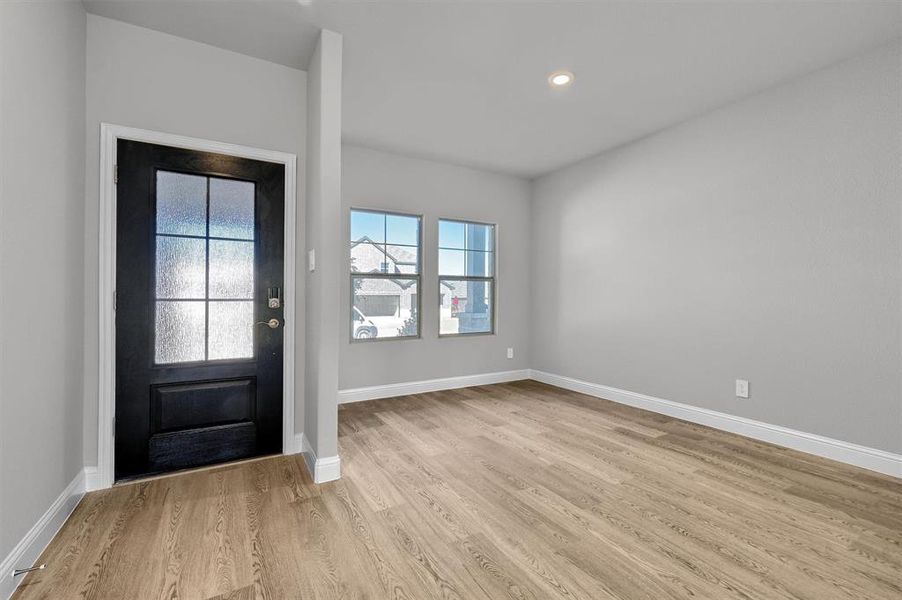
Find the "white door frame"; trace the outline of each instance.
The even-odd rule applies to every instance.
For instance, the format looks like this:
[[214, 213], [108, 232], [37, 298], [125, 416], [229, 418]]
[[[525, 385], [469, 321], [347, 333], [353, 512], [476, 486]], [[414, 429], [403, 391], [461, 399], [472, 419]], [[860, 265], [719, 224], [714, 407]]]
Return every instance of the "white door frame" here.
[[283, 393], [283, 454], [290, 454], [300, 452], [294, 430], [295, 400], [295, 263], [297, 202], [296, 197], [297, 156], [292, 154], [158, 132], [102, 123], [100, 136], [99, 272], [99, 385], [98, 434], [98, 462], [97, 479], [91, 489], [111, 488], [114, 480], [115, 350], [116, 335], [114, 298], [116, 278], [116, 189], [117, 140], [123, 139], [201, 151], [211, 152], [281, 164], [285, 166], [284, 231], [284, 271], [282, 287], [284, 291]]

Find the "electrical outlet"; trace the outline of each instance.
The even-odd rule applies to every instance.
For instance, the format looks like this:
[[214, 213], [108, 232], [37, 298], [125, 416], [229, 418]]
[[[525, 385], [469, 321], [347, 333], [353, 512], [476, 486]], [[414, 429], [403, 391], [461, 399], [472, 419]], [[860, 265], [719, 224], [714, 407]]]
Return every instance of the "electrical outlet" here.
[[512, 347], [508, 347], [510, 348], [507, 348], [507, 358], [509, 359], [513, 359], [514, 355], [514, 350]]
[[308, 252], [308, 269], [311, 273], [315, 271], [315, 250], [311, 248]]
[[737, 379], [735, 383], [735, 393], [736, 397], [745, 399], [749, 398], [749, 383], [747, 380]]

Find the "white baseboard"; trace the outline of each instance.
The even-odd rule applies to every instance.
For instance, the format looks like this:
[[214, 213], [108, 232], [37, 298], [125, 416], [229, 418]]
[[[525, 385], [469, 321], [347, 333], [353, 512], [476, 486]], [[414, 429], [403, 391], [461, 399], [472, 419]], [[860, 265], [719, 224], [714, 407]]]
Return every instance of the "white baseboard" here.
[[319, 484], [340, 479], [340, 458], [338, 455], [327, 457], [318, 458], [314, 450], [302, 432], [296, 435], [298, 445], [302, 450], [306, 466], [315, 483]]
[[97, 466], [87, 466], [84, 468], [85, 482], [85, 492], [93, 491], [101, 489], [103, 487], [100, 478], [99, 470]]
[[889, 452], [749, 419], [616, 388], [597, 384], [537, 370], [531, 370], [531, 378], [547, 384], [643, 409], [733, 433], [889, 475], [902, 478], [902, 455], [894, 454]]
[[516, 370], [417, 381], [339, 390], [337, 403], [341, 404], [415, 394], [483, 385], [493, 384], [526, 379], [530, 379], [530, 371], [526, 369]]
[[85, 494], [87, 473], [87, 469], [83, 469], [66, 487], [42, 516], [3, 560], [0, 564], [0, 598], [7, 600], [25, 577], [12, 578], [13, 569], [32, 567], [41, 554], [65, 522]]

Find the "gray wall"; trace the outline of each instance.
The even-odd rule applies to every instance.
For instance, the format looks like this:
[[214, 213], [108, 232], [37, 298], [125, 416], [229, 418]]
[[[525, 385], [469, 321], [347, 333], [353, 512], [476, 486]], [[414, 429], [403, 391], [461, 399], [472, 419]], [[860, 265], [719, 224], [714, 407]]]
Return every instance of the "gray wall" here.
[[47, 2], [38, 4], [0, 3], [0, 182], [0, 558], [4, 558], [82, 469], [82, 356], [85, 115], [85, 12], [80, 2]]
[[[85, 242], [85, 280], [84, 343], [86, 408], [84, 417], [86, 465], [96, 464], [97, 412], [98, 232], [99, 127], [103, 122], [293, 153], [298, 156], [298, 223], [304, 220], [304, 167], [306, 119], [306, 72], [89, 14], [87, 28], [87, 136]], [[303, 428], [304, 336], [304, 227], [297, 227], [298, 265], [296, 353], [297, 429]]]
[[[340, 388], [344, 389], [526, 368], [530, 367], [529, 334], [530, 187], [526, 180], [431, 161], [409, 158], [374, 150], [345, 145], [342, 158], [342, 234], [343, 245], [340, 356]], [[350, 229], [349, 218], [351, 207], [377, 209], [423, 215], [421, 339], [360, 342], [350, 342], [350, 281], [348, 271]], [[496, 335], [438, 339], [437, 220], [441, 217], [466, 219], [497, 224], [498, 300]], [[507, 347], [514, 347], [514, 360], [506, 359]]]
[[[902, 395], [900, 337], [902, 332], [900, 202], [902, 191], [902, 62], [896, 44], [812, 74], [537, 180], [534, 189], [533, 236], [533, 366], [538, 369], [896, 452], [902, 451]], [[734, 397], [734, 379], [750, 379], [751, 399], [741, 400]]]
[[[338, 328], [339, 221], [341, 189], [341, 105], [342, 37], [334, 32], [322, 30], [309, 65], [307, 154], [309, 158], [307, 185], [307, 249], [315, 251], [315, 271], [307, 273], [307, 359], [305, 389], [305, 436], [318, 458], [337, 456]], [[307, 264], [305, 255], [302, 265]]]

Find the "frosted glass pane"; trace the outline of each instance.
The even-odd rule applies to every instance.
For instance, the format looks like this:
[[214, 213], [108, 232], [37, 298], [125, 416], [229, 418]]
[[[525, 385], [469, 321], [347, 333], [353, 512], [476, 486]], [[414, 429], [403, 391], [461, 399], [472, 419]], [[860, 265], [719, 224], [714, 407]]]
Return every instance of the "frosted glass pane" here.
[[161, 364], [205, 360], [205, 303], [201, 301], [158, 301], [156, 305], [155, 344], [155, 362]]
[[237, 239], [254, 239], [254, 212], [255, 185], [251, 182], [210, 178], [210, 236]]
[[[253, 358], [254, 319], [253, 308], [253, 302], [214, 302], [209, 302], [209, 356], [210, 360], [221, 359]], [[262, 335], [272, 334], [272, 331], [261, 326]]]
[[205, 299], [205, 241], [201, 239], [158, 236], [156, 256], [156, 298]]
[[157, 233], [204, 236], [206, 232], [206, 177], [163, 171], [157, 171], [156, 203], [157, 207]]
[[211, 299], [254, 299], [254, 242], [249, 242], [214, 240], [210, 240], [210, 268], [209, 273], [210, 281], [209, 294]]

